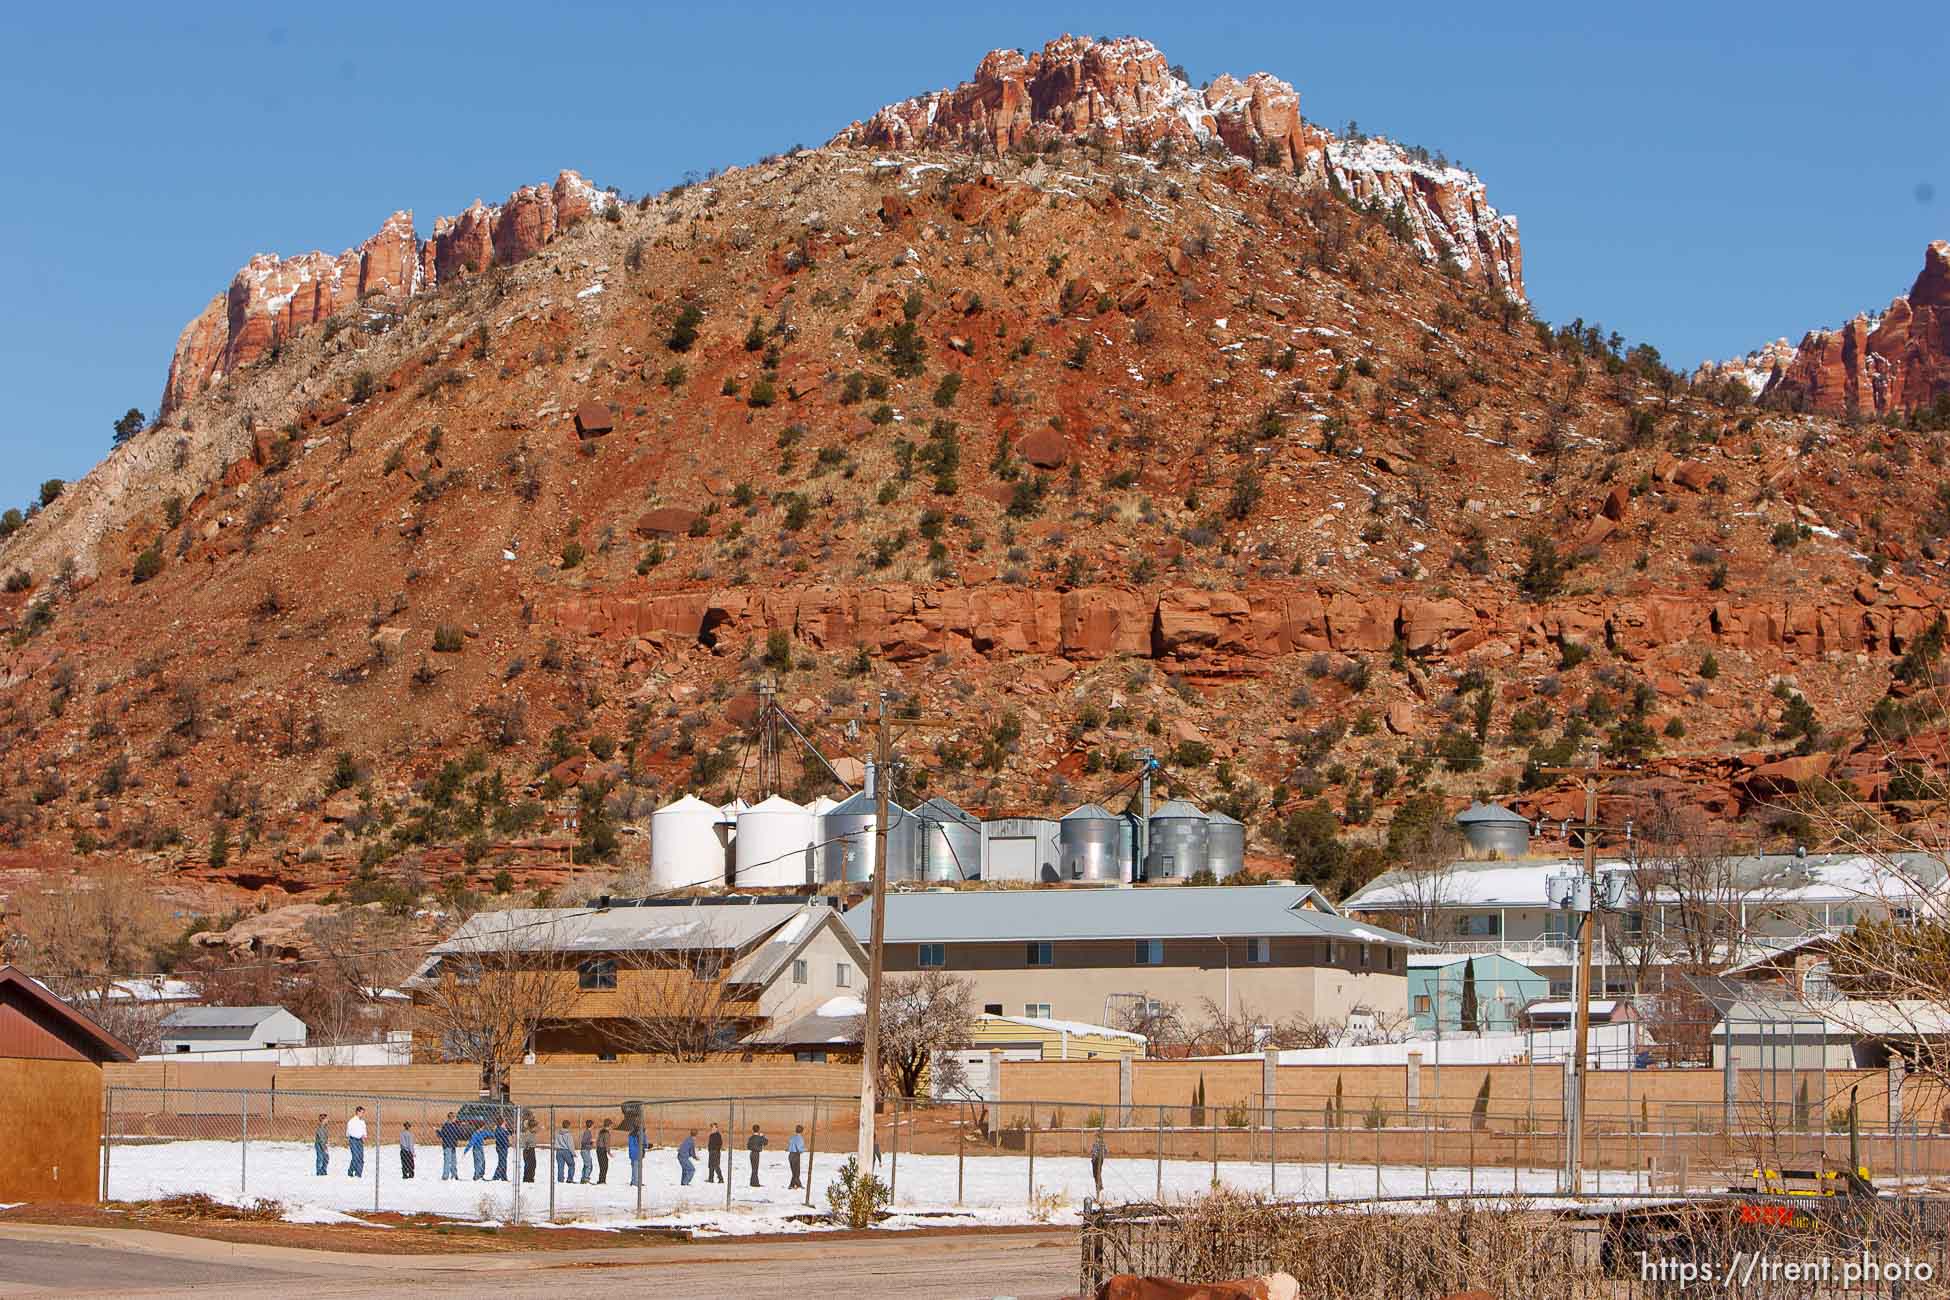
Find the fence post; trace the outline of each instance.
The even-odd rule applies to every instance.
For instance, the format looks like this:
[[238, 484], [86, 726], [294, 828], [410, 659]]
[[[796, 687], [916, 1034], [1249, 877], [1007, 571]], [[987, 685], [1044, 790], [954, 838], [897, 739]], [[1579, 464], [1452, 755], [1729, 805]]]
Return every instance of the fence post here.
[[383, 1117], [381, 1105], [376, 1100], [374, 1108], [374, 1120], [371, 1133], [370, 1152], [373, 1164], [374, 1200], [374, 1212], [380, 1211], [380, 1169], [383, 1162], [381, 1154], [383, 1127]]
[[1026, 1136], [1027, 1164], [1027, 1203], [1033, 1207], [1035, 1199], [1034, 1166], [1035, 1162], [1035, 1146], [1037, 1129], [1033, 1104], [1030, 1113], [1030, 1121]]
[[1208, 1125], [1211, 1135], [1211, 1157], [1212, 1165], [1211, 1182], [1216, 1185], [1219, 1179], [1219, 1131], [1216, 1122]]
[[240, 1134], [241, 1138], [240, 1161], [240, 1200], [247, 1195], [248, 1137], [248, 1120], [249, 1094], [247, 1090], [240, 1090]]
[[[968, 1103], [964, 1101], [959, 1106], [960, 1111], [957, 1128], [957, 1190], [956, 1207], [962, 1207], [964, 1200], [966, 1130], [968, 1122]], [[808, 1191], [808, 1203], [810, 1203], [810, 1191]]]
[[549, 1174], [548, 1193], [548, 1221], [553, 1222], [556, 1216], [556, 1185], [558, 1169], [558, 1160], [555, 1142], [559, 1127], [559, 1120], [556, 1107], [552, 1104], [549, 1108], [550, 1125], [546, 1138], [547, 1144], [541, 1153], [547, 1157]]
[[1264, 1110], [1268, 1140], [1269, 1186], [1271, 1196], [1277, 1197], [1277, 1109], [1268, 1105]]
[[812, 1204], [813, 1163], [817, 1142], [817, 1120], [820, 1108], [819, 1097], [813, 1099], [810, 1133], [806, 1152], [805, 1191], [804, 1202], [809, 1208]]
[[1330, 1100], [1323, 1102], [1322, 1146], [1322, 1157], [1323, 1179], [1322, 1200], [1331, 1201], [1331, 1142], [1330, 1135], [1332, 1112], [1332, 1104]]
[[1164, 1106], [1160, 1104], [1158, 1108], [1157, 1127], [1156, 1185], [1155, 1198], [1162, 1205], [1162, 1165], [1164, 1121]]
[[901, 1135], [900, 1127], [902, 1100], [897, 1093], [892, 1100], [892, 1132], [891, 1137], [892, 1149], [889, 1188], [889, 1205], [897, 1204], [898, 1170], [898, 1161]]
[[732, 1098], [729, 1102], [727, 1127], [725, 1133], [722, 1168], [725, 1193], [725, 1208], [730, 1209], [732, 1202], [732, 1188], [735, 1160], [735, 1135], [737, 1131], [736, 1100]]
[[520, 1200], [523, 1170], [522, 1148], [523, 1136], [521, 1107], [517, 1106], [507, 1107], [513, 1112], [509, 1118], [510, 1148], [509, 1174], [511, 1187], [511, 1223], [519, 1224], [521, 1217]]

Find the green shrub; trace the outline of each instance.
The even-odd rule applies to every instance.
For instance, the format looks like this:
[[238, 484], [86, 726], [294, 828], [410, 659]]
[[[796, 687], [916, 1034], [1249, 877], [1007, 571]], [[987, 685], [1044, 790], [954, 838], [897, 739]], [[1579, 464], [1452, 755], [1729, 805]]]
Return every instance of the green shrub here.
[[849, 1157], [827, 1187], [828, 1206], [833, 1219], [855, 1230], [864, 1230], [872, 1226], [891, 1202], [891, 1189], [871, 1173], [859, 1170], [856, 1157]]
[[132, 584], [139, 585], [157, 576], [162, 566], [162, 556], [157, 546], [153, 543], [136, 557], [132, 572]]
[[576, 541], [571, 541], [564, 546], [561, 555], [561, 567], [566, 570], [578, 567], [585, 557], [585, 550], [582, 544]]
[[439, 653], [459, 653], [463, 645], [463, 634], [458, 627], [450, 624], [441, 624], [436, 626], [433, 636], [433, 650]]
[[671, 351], [681, 353], [688, 352], [698, 338], [698, 327], [703, 318], [703, 313], [694, 303], [684, 307], [676, 319], [666, 341], [667, 348]]

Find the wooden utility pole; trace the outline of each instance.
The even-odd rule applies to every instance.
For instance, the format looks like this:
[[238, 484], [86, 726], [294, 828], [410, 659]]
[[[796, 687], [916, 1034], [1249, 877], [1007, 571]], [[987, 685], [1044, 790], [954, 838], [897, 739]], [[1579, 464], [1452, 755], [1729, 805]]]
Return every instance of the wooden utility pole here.
[[864, 1175], [872, 1170], [879, 1064], [879, 1034], [883, 977], [889, 795], [894, 729], [949, 728], [960, 724], [915, 718], [890, 719], [885, 692], [879, 695], [875, 750], [875, 821], [874, 866], [871, 884], [870, 955], [862, 1061], [862, 1078], [857, 1147], [857, 1169]]
[[1600, 894], [1596, 874], [1597, 818], [1597, 781], [1600, 776], [1634, 775], [1637, 769], [1600, 767], [1595, 763], [1585, 768], [1549, 767], [1539, 769], [1549, 775], [1582, 775], [1585, 787], [1585, 810], [1582, 828], [1584, 854], [1583, 871], [1593, 906], [1581, 916], [1573, 992], [1574, 1033], [1570, 1064], [1571, 1078], [1566, 1093], [1566, 1168], [1572, 1194], [1581, 1191], [1582, 1142], [1586, 1109], [1588, 1049], [1590, 1027], [1591, 973]]

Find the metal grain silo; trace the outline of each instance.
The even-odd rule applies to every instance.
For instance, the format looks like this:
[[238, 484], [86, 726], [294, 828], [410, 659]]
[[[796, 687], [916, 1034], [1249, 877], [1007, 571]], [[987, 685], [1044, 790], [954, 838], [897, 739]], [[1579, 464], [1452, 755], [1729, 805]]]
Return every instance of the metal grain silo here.
[[817, 821], [807, 809], [776, 794], [738, 814], [734, 847], [736, 866], [735, 883], [739, 888], [801, 886], [812, 882], [813, 848], [817, 833]]
[[1221, 880], [1243, 871], [1244, 867], [1246, 828], [1243, 822], [1217, 811], [1207, 813], [1207, 868]]
[[[876, 796], [863, 790], [835, 806], [819, 819], [818, 849], [819, 879], [826, 883], [871, 881], [873, 874], [875, 848]], [[916, 816], [890, 800], [888, 806], [887, 863], [887, 883], [914, 880], [919, 827]]]
[[936, 796], [923, 803], [914, 811], [920, 825], [915, 868], [920, 880], [951, 882], [978, 878], [980, 874], [981, 826], [980, 821], [946, 798]]
[[1123, 829], [1115, 816], [1099, 805], [1087, 802], [1059, 819], [1059, 874], [1062, 879], [1095, 882], [1117, 882], [1122, 875], [1119, 863], [1119, 846]]
[[1527, 854], [1532, 825], [1526, 818], [1498, 804], [1473, 802], [1455, 820], [1471, 853], [1477, 856], [1511, 858], [1518, 858]]
[[1173, 800], [1154, 810], [1149, 823], [1146, 863], [1146, 878], [1151, 881], [1182, 880], [1206, 868], [1208, 853], [1208, 823], [1205, 813], [1186, 801]]
[[656, 810], [651, 817], [650, 878], [652, 886], [658, 889], [719, 885], [727, 881], [729, 864], [726, 838], [721, 828], [722, 816], [717, 808], [688, 794]]

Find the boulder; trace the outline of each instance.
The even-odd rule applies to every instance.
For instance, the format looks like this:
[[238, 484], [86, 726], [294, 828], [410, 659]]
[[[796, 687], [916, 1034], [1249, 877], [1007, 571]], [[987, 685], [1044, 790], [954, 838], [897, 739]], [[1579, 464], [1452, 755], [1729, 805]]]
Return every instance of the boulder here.
[[640, 516], [633, 529], [640, 536], [646, 538], [671, 537], [688, 535], [692, 528], [704, 517], [700, 512], [673, 506], [655, 508]]
[[1046, 427], [1034, 431], [1019, 440], [1016, 447], [1017, 453], [1029, 464], [1039, 469], [1051, 470], [1060, 468], [1068, 463], [1070, 454], [1068, 442], [1059, 431]]
[[614, 429], [613, 417], [607, 405], [594, 401], [584, 401], [577, 406], [574, 415], [575, 423], [579, 436], [586, 438], [604, 436]]

